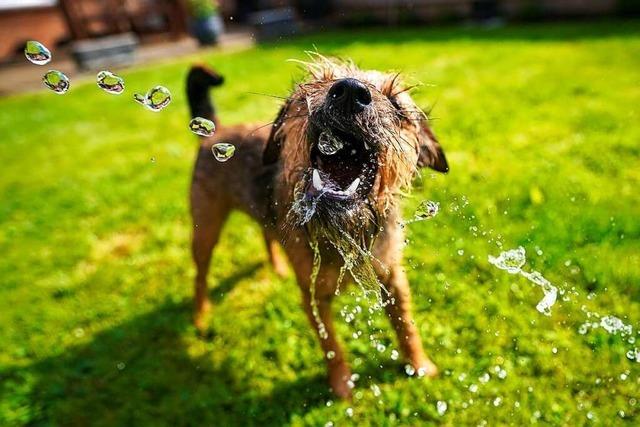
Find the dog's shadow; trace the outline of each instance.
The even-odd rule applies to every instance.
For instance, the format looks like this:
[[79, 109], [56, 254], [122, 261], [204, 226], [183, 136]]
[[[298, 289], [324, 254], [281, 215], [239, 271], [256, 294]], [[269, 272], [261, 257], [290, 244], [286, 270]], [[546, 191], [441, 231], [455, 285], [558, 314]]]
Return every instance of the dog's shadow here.
[[[21, 402], [30, 425], [42, 425], [278, 425], [289, 424], [292, 416], [303, 414], [333, 398], [328, 390], [324, 376], [300, 377], [296, 380], [279, 382], [267, 395], [242, 384], [235, 373], [238, 368], [231, 366], [223, 357], [221, 363], [213, 365], [210, 352], [218, 351], [214, 343], [201, 341], [202, 347], [211, 346], [203, 355], [189, 354], [185, 336], [194, 339], [195, 331], [191, 325], [191, 301], [176, 302], [166, 301], [150, 312], [99, 333], [89, 343], [70, 348], [60, 355], [42, 360], [35, 364], [5, 372], [0, 375], [9, 387], [28, 387], [32, 391], [28, 402]], [[252, 265], [223, 280], [212, 292], [218, 300], [231, 290], [237, 281], [253, 275], [261, 265]], [[373, 364], [362, 373], [382, 382], [389, 378], [382, 378]]]

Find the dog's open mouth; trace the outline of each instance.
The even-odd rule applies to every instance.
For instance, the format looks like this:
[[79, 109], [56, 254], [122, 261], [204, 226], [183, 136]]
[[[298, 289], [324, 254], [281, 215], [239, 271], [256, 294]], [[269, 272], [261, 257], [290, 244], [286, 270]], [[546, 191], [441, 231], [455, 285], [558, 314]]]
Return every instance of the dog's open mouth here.
[[314, 132], [315, 136], [311, 151], [311, 158], [312, 170], [306, 188], [306, 196], [315, 199], [325, 198], [331, 200], [354, 200], [366, 197], [373, 186], [377, 169], [377, 156], [372, 144], [348, 133], [335, 129], [323, 129], [322, 131]]

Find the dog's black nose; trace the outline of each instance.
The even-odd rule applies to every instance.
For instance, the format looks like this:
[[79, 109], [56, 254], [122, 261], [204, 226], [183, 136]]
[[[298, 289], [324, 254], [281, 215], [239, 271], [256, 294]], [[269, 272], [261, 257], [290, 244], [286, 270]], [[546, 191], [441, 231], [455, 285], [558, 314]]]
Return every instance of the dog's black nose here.
[[357, 113], [363, 110], [366, 106], [370, 104], [372, 99], [370, 91], [363, 83], [356, 79], [352, 78], [344, 78], [335, 82], [329, 90], [328, 95], [328, 101], [331, 106], [340, 110], [346, 113]]

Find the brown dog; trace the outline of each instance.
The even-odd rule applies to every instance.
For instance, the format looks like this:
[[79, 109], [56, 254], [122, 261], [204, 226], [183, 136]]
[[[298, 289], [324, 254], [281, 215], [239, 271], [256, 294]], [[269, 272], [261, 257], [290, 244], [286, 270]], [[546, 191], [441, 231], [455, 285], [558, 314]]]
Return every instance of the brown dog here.
[[[395, 329], [400, 346], [407, 360], [420, 375], [434, 376], [438, 369], [424, 354], [418, 332], [411, 317], [409, 286], [401, 264], [403, 233], [397, 199], [399, 192], [409, 186], [419, 167], [426, 166], [445, 173], [448, 168], [443, 152], [428, 125], [426, 116], [414, 103], [397, 75], [360, 70], [352, 64], [314, 55], [314, 61], [305, 64], [309, 74], [307, 80], [297, 85], [282, 107], [273, 126], [260, 128], [244, 125], [219, 128], [214, 138], [202, 140], [191, 187], [192, 216], [194, 225], [193, 254], [197, 269], [195, 284], [195, 325], [202, 330], [209, 307], [206, 278], [212, 252], [226, 218], [232, 209], [244, 211], [261, 224], [272, 263], [280, 274], [287, 269], [278, 252], [278, 242], [282, 245], [294, 269], [302, 294], [303, 306], [312, 325], [317, 331], [328, 367], [330, 385], [337, 396], [348, 397], [350, 372], [345, 356], [337, 341], [331, 316], [330, 303], [345, 273], [367, 292], [382, 293], [382, 301]], [[221, 83], [221, 77], [202, 67], [194, 67], [189, 74], [188, 87], [192, 115], [216, 118], [205, 87]], [[211, 153], [211, 144], [228, 141], [236, 146], [236, 155], [225, 163], [218, 162]]]

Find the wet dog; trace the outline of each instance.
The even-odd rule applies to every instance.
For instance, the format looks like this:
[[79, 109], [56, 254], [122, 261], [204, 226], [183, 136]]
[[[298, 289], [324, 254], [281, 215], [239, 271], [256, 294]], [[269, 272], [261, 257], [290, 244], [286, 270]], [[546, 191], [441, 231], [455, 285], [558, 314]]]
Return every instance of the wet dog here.
[[[286, 273], [286, 263], [279, 251], [283, 248], [292, 266], [301, 290], [303, 307], [319, 339], [328, 366], [330, 386], [339, 397], [350, 397], [350, 369], [334, 332], [330, 302], [345, 280], [355, 281], [365, 292], [375, 295], [388, 314], [407, 362], [421, 375], [434, 376], [438, 370], [424, 353], [418, 331], [412, 319], [409, 286], [401, 264], [403, 236], [397, 195], [408, 188], [421, 167], [427, 166], [442, 172], [449, 170], [444, 154], [429, 126], [427, 117], [415, 104], [398, 75], [361, 70], [351, 63], [313, 55], [313, 60], [305, 64], [307, 78], [297, 85], [283, 104], [272, 126], [257, 128], [251, 125], [221, 126], [213, 138], [202, 140], [194, 170], [191, 191], [193, 230], [193, 255], [197, 269], [195, 284], [195, 325], [203, 330], [209, 305], [207, 294], [207, 274], [212, 253], [227, 215], [234, 209], [246, 212], [261, 225], [271, 261], [279, 274]], [[222, 78], [212, 71], [198, 65], [190, 71], [187, 88], [192, 114], [217, 119], [206, 88], [221, 83]], [[211, 145], [219, 142], [229, 142], [236, 146], [236, 155], [225, 163], [218, 162], [211, 153]]]

